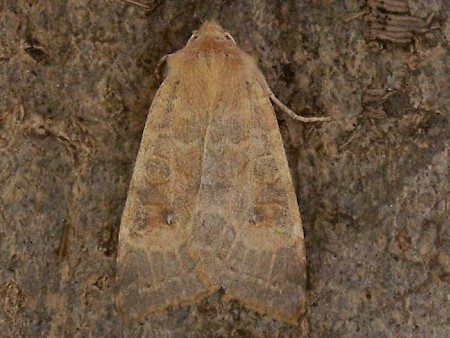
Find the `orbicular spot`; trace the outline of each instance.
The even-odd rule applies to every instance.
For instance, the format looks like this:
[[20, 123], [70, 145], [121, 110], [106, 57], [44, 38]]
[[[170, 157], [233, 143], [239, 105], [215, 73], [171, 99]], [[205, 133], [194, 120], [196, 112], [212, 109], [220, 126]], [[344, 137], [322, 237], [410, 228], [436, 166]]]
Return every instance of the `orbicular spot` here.
[[260, 182], [267, 183], [272, 183], [279, 179], [278, 166], [276, 160], [272, 157], [262, 157], [264, 158], [259, 158], [254, 161], [253, 168], [253, 174], [256, 180]]
[[145, 167], [146, 173], [146, 179], [147, 183], [154, 185], [162, 184], [166, 183], [170, 180], [171, 170], [170, 166], [166, 160], [159, 158], [151, 158], [147, 163]]

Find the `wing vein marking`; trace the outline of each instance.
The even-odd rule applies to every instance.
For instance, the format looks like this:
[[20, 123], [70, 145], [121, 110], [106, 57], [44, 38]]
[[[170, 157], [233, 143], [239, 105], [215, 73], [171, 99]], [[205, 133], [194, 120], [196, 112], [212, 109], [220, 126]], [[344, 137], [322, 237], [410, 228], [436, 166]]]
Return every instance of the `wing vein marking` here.
[[229, 251], [226, 256], [224, 260], [226, 262], [228, 262], [230, 258], [231, 254], [233, 251], [233, 249], [237, 242], [239, 242], [239, 241], [241, 237], [241, 233], [237, 233], [237, 234], [230, 247]]
[[[272, 254], [271, 258], [270, 269], [269, 267], [268, 278], [268, 283], [270, 283], [270, 281], [271, 277], [274, 264], [275, 258], [276, 258], [276, 254]], [[274, 299], [271, 299], [269, 302], [270, 306], [274, 305], [273, 304]]]
[[201, 154], [200, 166], [201, 170], [201, 175], [200, 180], [199, 187], [195, 201], [195, 210], [193, 214], [194, 216], [198, 213], [199, 209], [200, 196], [202, 189], [202, 185], [204, 181], [203, 168], [204, 161], [207, 145], [208, 136], [210, 132], [211, 122], [213, 117], [211, 111], [209, 111], [209, 115], [208, 122], [205, 132], [203, 140], [203, 148]]
[[[267, 282], [259, 278], [257, 278], [249, 274], [244, 272], [240, 273], [237, 272], [225, 267], [227, 271], [235, 275], [244, 276], [248, 277], [250, 279], [256, 282], [265, 288], [275, 292], [278, 292], [283, 291], [283, 288], [278, 287], [274, 286]], [[295, 286], [296, 285], [289, 282], [286, 284], [290, 285], [294, 285]]]
[[[246, 248], [245, 252], [242, 256], [242, 261], [241, 259], [242, 264], [244, 264], [248, 254], [249, 250], [248, 248], [244, 246], [244, 248]], [[243, 273], [243, 269], [241, 264], [237, 269], [238, 270], [240, 274], [244, 274], [245, 276], [245, 273]]]
[[148, 264], [150, 272], [151, 272], [152, 278], [152, 285], [155, 285], [155, 288], [157, 288], [156, 285], [156, 280], [155, 273], [153, 269], [152, 258], [151, 260], [150, 255], [147, 255], [148, 261], [149, 264]]
[[196, 264], [193, 264], [192, 267], [187, 267], [185, 263], [180, 257], [180, 255], [176, 252], [174, 253], [176, 258], [180, 264], [185, 270], [185, 271], [188, 276], [192, 271], [196, 270]]

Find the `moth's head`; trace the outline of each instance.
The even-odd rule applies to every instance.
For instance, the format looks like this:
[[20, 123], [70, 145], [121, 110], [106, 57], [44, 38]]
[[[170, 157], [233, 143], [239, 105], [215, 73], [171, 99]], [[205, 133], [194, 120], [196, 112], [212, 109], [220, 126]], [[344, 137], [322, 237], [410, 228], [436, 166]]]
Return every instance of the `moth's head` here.
[[192, 35], [187, 44], [190, 44], [202, 41], [209, 40], [213, 40], [222, 41], [226, 43], [236, 44], [234, 39], [229, 32], [225, 31], [221, 26], [214, 22], [205, 22], [198, 30], [194, 31]]

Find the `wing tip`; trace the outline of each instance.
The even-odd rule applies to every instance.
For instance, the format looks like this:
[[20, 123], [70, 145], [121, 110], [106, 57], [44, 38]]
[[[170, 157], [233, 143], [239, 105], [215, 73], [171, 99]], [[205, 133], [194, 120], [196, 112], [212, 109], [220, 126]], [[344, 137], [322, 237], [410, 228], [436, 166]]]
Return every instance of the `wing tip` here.
[[306, 312], [305, 302], [302, 302], [297, 311], [292, 313], [287, 312], [274, 309], [270, 309], [262, 304], [258, 304], [251, 300], [242, 296], [236, 297], [232, 292], [226, 291], [223, 299], [226, 301], [236, 300], [244, 305], [245, 308], [252, 310], [262, 315], [268, 315], [274, 319], [290, 325], [295, 326], [299, 325], [301, 319]]
[[218, 289], [211, 284], [208, 288], [194, 294], [190, 297], [184, 298], [180, 298], [175, 301], [170, 301], [151, 306], [143, 306], [141, 309], [133, 311], [133, 307], [142, 303], [143, 299], [137, 300], [131, 300], [125, 305], [123, 292], [118, 293], [115, 298], [115, 307], [124, 323], [129, 323], [133, 321], [138, 321], [143, 319], [150, 315], [158, 314], [162, 314], [172, 309], [177, 309], [186, 306], [192, 305], [197, 303], [213, 293]]

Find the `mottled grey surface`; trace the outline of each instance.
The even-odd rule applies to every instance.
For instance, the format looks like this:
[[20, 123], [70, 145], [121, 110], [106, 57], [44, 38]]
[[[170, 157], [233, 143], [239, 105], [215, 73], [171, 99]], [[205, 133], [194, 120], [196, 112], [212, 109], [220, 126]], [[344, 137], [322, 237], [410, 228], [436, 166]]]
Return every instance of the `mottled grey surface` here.
[[[0, 337], [299, 337], [310, 328], [310, 337], [450, 337], [450, 247], [449, 186], [450, 26], [448, 1], [408, 0], [409, 13], [371, 0], [368, 4], [391, 19], [395, 9], [407, 20], [424, 20], [428, 29], [418, 32], [406, 24], [403, 28], [411, 42], [393, 42], [393, 37], [374, 36], [365, 1], [254, 1], [230, 2], [157, 1], [149, 3], [150, 10], [122, 1], [3, 1], [0, 8], [0, 223]], [[159, 58], [182, 47], [203, 19], [215, 18], [231, 32], [241, 47], [260, 59], [260, 65], [276, 95], [297, 113], [334, 116], [334, 123], [306, 125], [278, 116], [296, 187], [304, 225], [308, 270], [308, 314], [296, 329], [245, 309], [239, 304], [223, 302], [218, 292], [198, 305], [174, 309], [142, 322], [122, 323], [114, 307], [114, 283], [118, 228], [147, 112], [159, 84], [153, 73]]]

